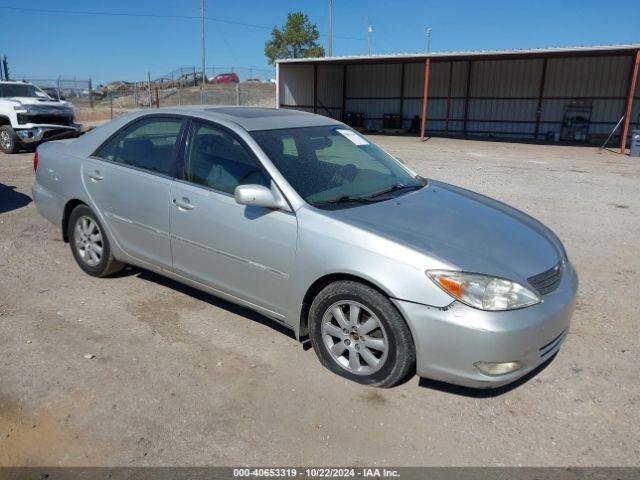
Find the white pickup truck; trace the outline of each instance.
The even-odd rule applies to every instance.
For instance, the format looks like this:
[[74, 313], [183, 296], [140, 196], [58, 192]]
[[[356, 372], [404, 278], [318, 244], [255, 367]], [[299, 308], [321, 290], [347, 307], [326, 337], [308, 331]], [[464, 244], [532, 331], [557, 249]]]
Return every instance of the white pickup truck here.
[[14, 81], [1, 81], [0, 86], [0, 151], [7, 153], [15, 153], [22, 149], [33, 150], [38, 144], [48, 140], [78, 137], [81, 132], [82, 126], [74, 122], [74, 114], [73, 105], [68, 102], [52, 98], [35, 85], [26, 82]]

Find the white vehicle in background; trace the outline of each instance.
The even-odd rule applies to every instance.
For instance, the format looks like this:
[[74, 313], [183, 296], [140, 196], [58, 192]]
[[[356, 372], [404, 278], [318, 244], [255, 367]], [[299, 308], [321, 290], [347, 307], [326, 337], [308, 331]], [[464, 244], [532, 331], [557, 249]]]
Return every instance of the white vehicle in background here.
[[68, 102], [52, 98], [37, 86], [26, 82], [14, 81], [1, 81], [0, 86], [0, 151], [7, 153], [17, 153], [21, 148], [31, 150], [44, 141], [66, 138], [74, 138], [80, 135], [82, 126], [74, 122], [74, 114], [73, 105]]

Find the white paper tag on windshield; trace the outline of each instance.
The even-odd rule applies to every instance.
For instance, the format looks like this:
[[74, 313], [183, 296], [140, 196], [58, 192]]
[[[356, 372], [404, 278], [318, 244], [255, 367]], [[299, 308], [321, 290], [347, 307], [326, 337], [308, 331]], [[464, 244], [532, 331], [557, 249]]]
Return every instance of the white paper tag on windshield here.
[[348, 139], [353, 143], [358, 146], [365, 145], [369, 145], [369, 142], [367, 141], [362, 137], [354, 132], [350, 130], [344, 129], [337, 129], [338, 134], [339, 133]]

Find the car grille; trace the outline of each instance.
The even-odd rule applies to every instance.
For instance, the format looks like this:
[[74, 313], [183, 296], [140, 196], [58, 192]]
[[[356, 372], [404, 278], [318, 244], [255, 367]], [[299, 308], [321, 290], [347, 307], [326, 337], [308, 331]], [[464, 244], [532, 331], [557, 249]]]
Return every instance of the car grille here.
[[528, 278], [528, 281], [540, 295], [545, 295], [554, 291], [559, 285], [562, 275], [562, 267], [560, 263], [546, 271]]
[[18, 119], [20, 124], [34, 123], [35, 124], [44, 124], [63, 125], [68, 126], [73, 123], [73, 117], [68, 115], [35, 114], [30, 115], [20, 114]]
[[552, 352], [561, 344], [565, 337], [568, 331], [566, 328], [560, 334], [551, 341], [545, 345], [539, 348], [540, 358], [544, 358]]
[[43, 132], [43, 139], [47, 140], [50, 139], [54, 138], [60, 134], [69, 132], [69, 130], [67, 129], [63, 129], [57, 128], [55, 129], [47, 130]]

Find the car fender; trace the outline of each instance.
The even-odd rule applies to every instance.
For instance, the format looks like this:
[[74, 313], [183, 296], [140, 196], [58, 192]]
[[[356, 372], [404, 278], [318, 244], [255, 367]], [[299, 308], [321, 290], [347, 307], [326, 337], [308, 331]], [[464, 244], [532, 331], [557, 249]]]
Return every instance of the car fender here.
[[379, 289], [388, 297], [441, 308], [450, 305], [454, 299], [430, 281], [425, 272], [429, 269], [457, 269], [456, 266], [437, 258], [430, 257], [398, 243], [327, 216], [313, 207], [304, 207], [297, 211], [299, 228], [294, 278], [288, 316], [297, 335], [304, 330], [304, 319], [305, 298], [309, 290], [318, 280], [331, 275], [336, 276], [342, 275], [361, 279]]

